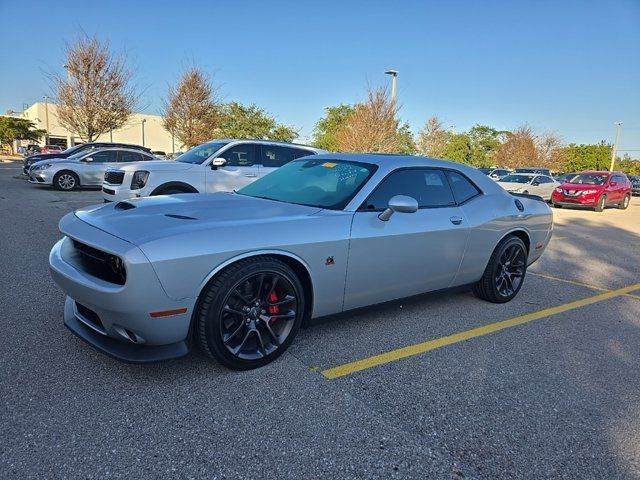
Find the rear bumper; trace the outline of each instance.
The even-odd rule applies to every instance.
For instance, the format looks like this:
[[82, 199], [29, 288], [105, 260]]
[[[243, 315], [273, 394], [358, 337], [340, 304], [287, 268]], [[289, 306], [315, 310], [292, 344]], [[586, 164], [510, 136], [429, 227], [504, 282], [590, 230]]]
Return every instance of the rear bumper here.
[[85, 324], [74, 308], [74, 301], [67, 296], [64, 311], [64, 324], [75, 335], [99, 351], [120, 361], [130, 363], [149, 363], [163, 361], [181, 357], [187, 354], [190, 350], [189, 345], [186, 340], [171, 344], [155, 346], [142, 346], [123, 342], [98, 333]]

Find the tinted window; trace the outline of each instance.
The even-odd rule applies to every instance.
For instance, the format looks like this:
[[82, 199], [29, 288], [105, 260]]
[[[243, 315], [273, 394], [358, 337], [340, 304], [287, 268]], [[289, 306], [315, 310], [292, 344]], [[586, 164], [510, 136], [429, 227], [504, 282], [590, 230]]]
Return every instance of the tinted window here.
[[448, 171], [447, 174], [455, 200], [459, 204], [463, 203], [472, 198], [480, 193], [479, 189], [464, 176], [454, 171]]
[[538, 181], [542, 184], [546, 184], [553, 183], [553, 181], [550, 177], [546, 176], [541, 176]]
[[87, 156], [93, 158], [93, 163], [98, 163], [117, 162], [118, 151], [112, 150], [107, 151], [98, 151]]
[[120, 154], [120, 162], [137, 162], [142, 161], [144, 160], [142, 155], [138, 153], [126, 151], [121, 151]]
[[420, 208], [454, 205], [456, 203], [443, 171], [431, 169], [408, 169], [394, 172], [379, 185], [366, 202], [365, 206], [366, 210], [383, 210], [387, 208], [390, 198], [396, 195], [405, 195], [416, 199]]
[[182, 154], [176, 161], [184, 163], [201, 164], [213, 154], [226, 145], [227, 145], [227, 142], [212, 142], [199, 145]]
[[219, 154], [217, 156], [226, 160], [229, 166], [250, 166], [256, 164], [255, 153], [255, 145], [247, 144], [240, 144], [234, 146]]

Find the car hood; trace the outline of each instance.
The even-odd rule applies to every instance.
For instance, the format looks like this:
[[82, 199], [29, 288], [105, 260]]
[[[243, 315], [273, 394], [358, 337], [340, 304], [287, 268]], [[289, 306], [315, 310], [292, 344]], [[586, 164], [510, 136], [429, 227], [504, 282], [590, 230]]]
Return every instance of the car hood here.
[[163, 171], [176, 172], [188, 170], [194, 167], [196, 164], [163, 160], [154, 160], [152, 161], [138, 162], [125, 164], [116, 168], [119, 170], [129, 172], [140, 170], [151, 171], [149, 172]]
[[496, 182], [506, 190], [513, 190], [530, 188], [532, 185], [528, 184], [513, 182]]
[[235, 228], [250, 225], [259, 225], [262, 229], [265, 224], [313, 215], [323, 209], [274, 201], [223, 192], [209, 194], [184, 194], [147, 197], [103, 205], [95, 205], [77, 210], [75, 214], [80, 220], [121, 239], [137, 245], [158, 239], [193, 231], [226, 227]]
[[66, 158], [65, 156], [60, 154], [61, 153], [53, 153], [49, 154], [35, 154], [24, 157], [24, 161], [27, 163], [32, 163], [43, 160], [54, 159]]
[[67, 158], [52, 157], [52, 158], [35, 162], [31, 164], [31, 168], [33, 168], [40, 165], [49, 164], [70, 163], [77, 163], [77, 161], [71, 160]]
[[566, 182], [561, 184], [561, 188], [564, 190], [574, 190], [578, 191], [587, 190], [598, 190], [604, 188], [604, 186], [602, 185], [594, 185], [582, 184], [566, 183]]

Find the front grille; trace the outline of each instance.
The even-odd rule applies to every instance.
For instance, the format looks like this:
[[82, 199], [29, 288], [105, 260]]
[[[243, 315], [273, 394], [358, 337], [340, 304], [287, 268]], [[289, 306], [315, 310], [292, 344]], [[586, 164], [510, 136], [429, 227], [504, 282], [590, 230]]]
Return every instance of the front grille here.
[[120, 285], [124, 285], [126, 281], [126, 271], [122, 260], [115, 255], [108, 253], [85, 244], [74, 239], [73, 242], [74, 247], [79, 254], [80, 261], [84, 270], [88, 273], [96, 277], [111, 283]]
[[109, 189], [103, 186], [102, 191], [105, 193], [109, 195], [115, 195], [115, 190]]
[[104, 327], [97, 313], [85, 306], [77, 302], [75, 302], [77, 312], [89, 323], [104, 332]]
[[123, 182], [125, 173], [121, 171], [107, 171], [106, 173], [105, 171], [104, 181], [112, 185], [121, 185]]
[[581, 192], [580, 191], [572, 190], [564, 190], [564, 194], [567, 196], [576, 196], [580, 195]]

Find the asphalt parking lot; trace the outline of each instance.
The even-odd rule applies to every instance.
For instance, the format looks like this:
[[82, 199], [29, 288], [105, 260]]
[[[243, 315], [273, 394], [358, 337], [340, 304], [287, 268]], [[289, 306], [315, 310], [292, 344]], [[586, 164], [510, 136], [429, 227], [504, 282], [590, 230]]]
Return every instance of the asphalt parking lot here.
[[49, 278], [47, 257], [59, 234], [56, 224], [62, 215], [81, 206], [102, 201], [99, 191], [60, 192], [30, 185], [20, 177], [18, 165], [0, 164], [0, 238], [3, 267], [0, 271], [0, 324], [2, 334], [0, 478], [15, 478], [387, 478], [640, 478], [640, 198], [635, 197], [628, 210], [607, 209], [603, 212], [555, 210], [554, 238], [542, 259], [532, 266], [518, 298], [505, 306], [486, 303], [465, 292], [424, 296], [313, 324], [301, 332], [290, 349], [279, 360], [259, 370], [240, 373], [226, 370], [197, 353], [175, 361], [152, 365], [125, 365], [97, 353], [62, 327], [63, 295]]

